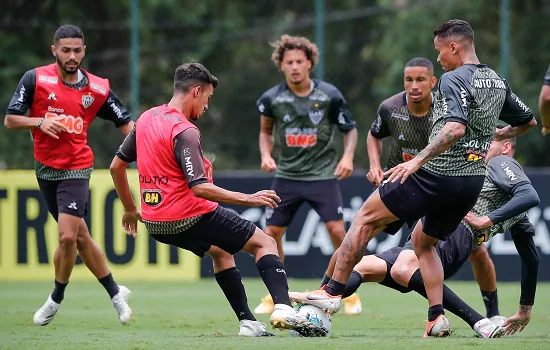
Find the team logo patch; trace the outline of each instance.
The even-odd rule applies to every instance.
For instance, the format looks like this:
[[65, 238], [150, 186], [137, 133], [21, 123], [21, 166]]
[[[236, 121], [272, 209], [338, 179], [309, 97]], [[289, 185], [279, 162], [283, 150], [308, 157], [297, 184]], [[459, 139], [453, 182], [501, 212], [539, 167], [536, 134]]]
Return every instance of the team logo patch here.
[[321, 121], [324, 115], [324, 110], [316, 108], [318, 107], [318, 104], [314, 104], [314, 109], [309, 111], [308, 114], [310, 119], [314, 125], [318, 125]]
[[48, 97], [48, 100], [57, 100], [56, 96], [54, 92], [51, 92]]
[[466, 160], [469, 162], [478, 161], [483, 159], [484, 157], [480, 155], [472, 153], [470, 155], [469, 153]]
[[89, 95], [83, 95], [82, 98], [82, 103], [85, 108], [88, 108], [92, 104], [95, 99], [94, 98], [91, 94], [87, 94]]
[[144, 189], [146, 190], [142, 190], [142, 199], [144, 203], [150, 206], [155, 206], [159, 205], [162, 201], [162, 195], [160, 190], [150, 189]]

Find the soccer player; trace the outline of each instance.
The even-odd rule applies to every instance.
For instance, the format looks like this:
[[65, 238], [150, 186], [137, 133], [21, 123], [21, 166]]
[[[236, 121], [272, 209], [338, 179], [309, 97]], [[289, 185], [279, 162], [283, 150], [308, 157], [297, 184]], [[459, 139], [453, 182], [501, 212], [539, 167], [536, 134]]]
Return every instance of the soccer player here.
[[[278, 207], [266, 209], [266, 233], [276, 239], [280, 258], [284, 260], [282, 240], [284, 234], [299, 207], [306, 202], [316, 211], [325, 224], [335, 249], [340, 245], [345, 234], [345, 228], [343, 218], [343, 202], [338, 182], [352, 174], [354, 154], [357, 142], [357, 129], [346, 101], [338, 89], [327, 82], [311, 79], [310, 74], [318, 59], [318, 47], [303, 37], [284, 35], [273, 44], [272, 62], [285, 75], [285, 81], [267, 90], [257, 101], [257, 106], [261, 116], [261, 126], [259, 138], [259, 145], [261, 156], [261, 170], [276, 173], [272, 186], [282, 200]], [[361, 312], [361, 303], [355, 294], [346, 300], [346, 313], [357, 314]], [[273, 308], [272, 296], [266, 295], [254, 312], [261, 314], [270, 313]], [[338, 161], [336, 133], [337, 129], [344, 134], [344, 149], [342, 159]], [[272, 156], [275, 136], [281, 147], [278, 162]]]
[[[533, 240], [534, 228], [527, 218], [526, 211], [539, 204], [539, 197], [519, 164], [513, 157], [515, 150], [515, 138], [502, 141], [493, 141], [487, 154], [488, 170], [481, 193], [475, 205], [451, 236], [445, 241], [437, 242], [436, 251], [442, 262], [445, 280], [452, 277], [466, 261], [469, 255], [497, 234], [502, 234], [509, 229], [522, 262], [522, 276], [519, 312], [505, 321], [504, 328], [479, 314], [454, 294], [448, 287], [444, 286], [443, 293], [443, 306], [469, 324], [475, 332], [484, 338], [493, 338], [521, 331], [529, 322], [536, 291], [539, 257]], [[420, 271], [418, 260], [413, 250], [410, 238], [403, 247], [396, 247], [379, 254], [366, 256], [355, 266], [343, 292], [344, 297], [356, 291], [362, 282], [376, 282], [404, 293], [414, 290], [426, 298], [426, 292]], [[308, 303], [305, 293], [289, 293], [292, 299]], [[436, 333], [437, 329], [432, 329], [430, 336]]]
[[[368, 180], [376, 186], [380, 185], [384, 179], [384, 171], [411, 159], [427, 146], [432, 124], [433, 102], [432, 89], [436, 86], [437, 79], [433, 74], [433, 64], [426, 58], [416, 57], [407, 62], [404, 69], [404, 84], [405, 90], [392, 96], [381, 103], [378, 109], [377, 116], [367, 136], [367, 149], [369, 157], [370, 169], [367, 175]], [[483, 245], [473, 251], [469, 258], [472, 264], [474, 275], [479, 284], [481, 293], [486, 307], [487, 317], [494, 321], [501, 323], [505, 321], [505, 317], [499, 316], [495, 268], [486, 249]], [[391, 138], [391, 147], [389, 157], [383, 171], [380, 160], [382, 151], [382, 142], [384, 138]], [[394, 234], [405, 224], [400, 219], [388, 225], [383, 231], [389, 234]], [[334, 270], [337, 254], [337, 250], [333, 255], [326, 275], [330, 276]]]
[[541, 118], [542, 128], [542, 135], [545, 136], [550, 133], [550, 67], [549, 67], [544, 78], [544, 82], [540, 92], [539, 101], [539, 110]]
[[55, 63], [30, 70], [24, 74], [6, 111], [5, 127], [15, 129], [31, 129], [34, 145], [34, 156], [36, 160], [36, 174], [40, 190], [53, 217], [58, 223], [59, 232], [58, 236], [59, 244], [55, 251], [54, 260], [55, 274], [54, 289], [44, 305], [34, 314], [33, 324], [44, 326], [49, 324], [60, 307], [78, 252], [86, 266], [106, 289], [119, 316], [119, 320], [123, 325], [130, 320], [132, 313], [128, 303], [131, 290], [115, 282], [99, 246], [93, 241], [83, 217], [87, 214], [89, 195], [89, 181], [93, 168], [93, 153], [87, 142], [87, 129], [96, 116], [109, 120], [125, 134], [129, 133], [133, 125], [130, 114], [110, 88], [108, 80], [96, 76], [80, 68], [86, 50], [83, 31], [74, 25], [63, 25], [56, 30], [51, 48]]
[[[217, 80], [201, 63], [190, 63], [179, 66], [175, 71], [173, 96], [169, 103], [150, 109], [141, 115], [132, 131], [123, 142], [111, 164], [111, 172], [115, 186], [125, 210], [122, 219], [123, 225], [129, 234], [136, 235], [137, 221], [142, 219], [148, 231], [155, 240], [190, 251], [202, 258], [206, 253], [212, 258], [216, 280], [240, 321], [240, 336], [269, 336], [265, 324], [257, 321], [249, 310], [242, 280], [232, 255], [242, 250], [254, 256], [257, 267], [263, 280], [275, 301], [275, 308], [269, 319], [274, 328], [293, 329], [303, 335], [323, 335], [323, 330], [309, 322], [292, 308], [289, 300], [287, 279], [283, 264], [278, 256], [274, 239], [234, 212], [219, 206], [218, 202], [238, 205], [275, 207], [280, 200], [275, 191], [266, 190], [251, 194], [232, 192], [216, 186], [212, 183], [212, 164], [202, 155], [200, 131], [192, 122], [198, 120], [208, 108], [208, 103], [217, 85]], [[137, 160], [141, 196], [141, 214], [136, 208], [126, 176], [126, 169], [129, 163]]]
[[308, 297], [317, 300], [327, 312], [336, 313], [340, 308], [342, 292], [354, 266], [360, 261], [364, 254], [369, 241], [388, 224], [399, 219], [410, 223], [422, 218], [415, 226], [412, 235], [412, 243], [418, 259], [429, 302], [427, 333], [433, 328], [441, 330], [438, 334], [447, 336], [451, 331], [450, 325], [444, 314], [442, 303], [443, 285], [443, 271], [441, 261], [436, 252], [435, 246], [439, 240], [444, 240], [453, 233], [462, 219], [474, 205], [483, 185], [486, 169], [484, 159], [496, 129], [496, 123], [499, 117], [511, 125], [496, 131], [497, 141], [523, 134], [537, 123], [532, 113], [511, 90], [506, 81], [486, 65], [480, 64], [475, 53], [473, 30], [467, 22], [460, 20], [450, 20], [437, 27], [434, 32], [434, 47], [439, 54], [438, 60], [447, 72], [441, 77], [435, 100], [433, 127], [428, 146], [412, 159], [396, 166], [385, 173], [389, 178], [368, 199], [356, 214], [351, 226], [339, 250], [335, 270], [326, 288], [311, 292]]

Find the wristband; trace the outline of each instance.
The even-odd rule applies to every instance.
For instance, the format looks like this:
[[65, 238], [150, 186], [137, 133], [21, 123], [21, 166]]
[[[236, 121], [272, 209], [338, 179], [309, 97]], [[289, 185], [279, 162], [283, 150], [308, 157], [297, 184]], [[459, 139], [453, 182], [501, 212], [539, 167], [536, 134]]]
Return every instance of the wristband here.
[[40, 128], [45, 118], [43, 116], [43, 119], [42, 117], [37, 125], [37, 128], [41, 129]]

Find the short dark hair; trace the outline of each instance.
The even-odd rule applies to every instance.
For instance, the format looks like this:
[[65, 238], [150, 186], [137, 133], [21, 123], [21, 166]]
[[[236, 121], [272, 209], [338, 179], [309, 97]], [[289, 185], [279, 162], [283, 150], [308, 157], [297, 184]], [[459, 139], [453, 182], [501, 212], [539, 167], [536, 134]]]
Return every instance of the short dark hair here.
[[472, 28], [469, 23], [463, 20], [454, 19], [445, 22], [437, 27], [434, 31], [434, 38], [438, 37], [442, 39], [446, 39], [452, 37], [458, 37], [466, 39], [474, 43], [474, 32]]
[[69, 24], [65, 24], [58, 28], [54, 34], [53, 40], [55, 45], [55, 43], [57, 43], [59, 39], [70, 38], [80, 38], [84, 43], [84, 34], [82, 30], [78, 27], [74, 25]]
[[423, 57], [415, 57], [407, 62], [405, 66], [406, 67], [425, 67], [429, 69], [431, 71], [433, 71], [433, 66], [432, 62], [428, 59]]
[[218, 79], [210, 73], [206, 67], [200, 63], [196, 62], [192, 62], [181, 65], [176, 69], [174, 77], [174, 91], [177, 92], [187, 93], [193, 86], [201, 85], [202, 86], [210, 84], [216, 89], [218, 83]]

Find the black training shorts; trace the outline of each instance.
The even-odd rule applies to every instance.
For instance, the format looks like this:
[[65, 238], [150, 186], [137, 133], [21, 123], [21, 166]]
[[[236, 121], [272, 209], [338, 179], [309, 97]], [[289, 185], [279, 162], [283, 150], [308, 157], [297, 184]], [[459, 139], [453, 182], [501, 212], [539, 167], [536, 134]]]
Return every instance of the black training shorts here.
[[484, 176], [442, 176], [421, 168], [416, 173], [412, 173], [402, 185], [399, 180], [393, 183], [387, 181], [379, 187], [379, 193], [382, 201], [393, 214], [410, 225], [418, 219], [423, 218], [423, 231], [428, 235], [443, 241], [455, 231], [462, 219], [475, 204], [484, 182]]
[[39, 187], [47, 205], [49, 211], [57, 222], [59, 213], [63, 213], [82, 218], [87, 214], [89, 198], [89, 179], [74, 179], [53, 181], [38, 179]]

